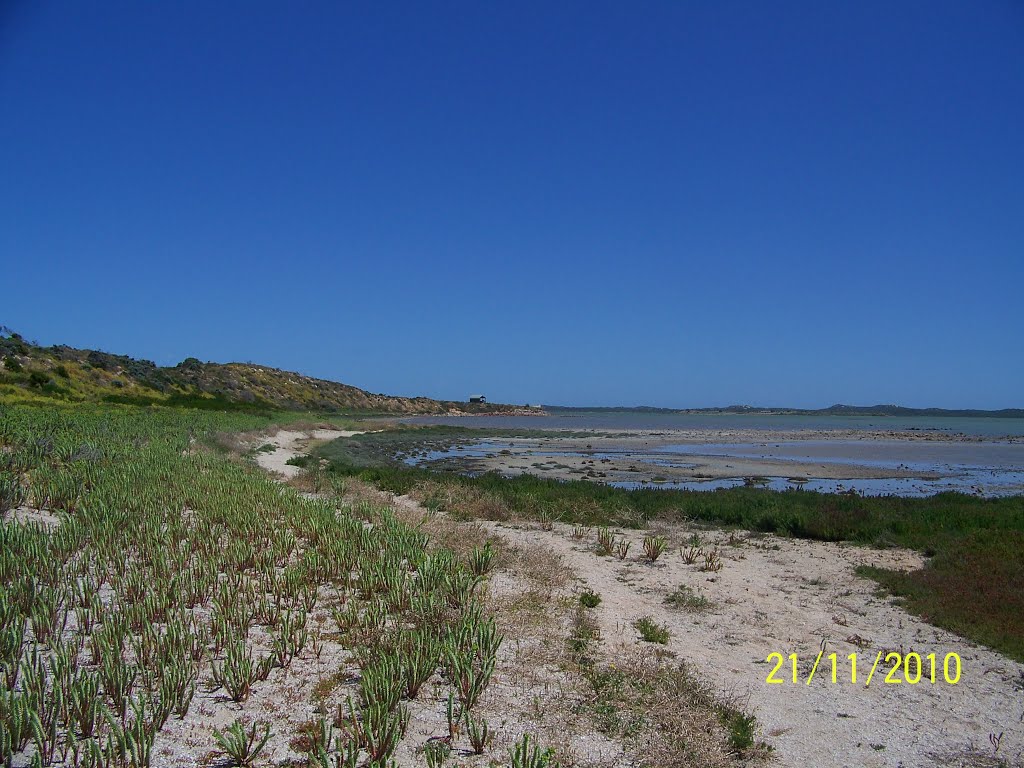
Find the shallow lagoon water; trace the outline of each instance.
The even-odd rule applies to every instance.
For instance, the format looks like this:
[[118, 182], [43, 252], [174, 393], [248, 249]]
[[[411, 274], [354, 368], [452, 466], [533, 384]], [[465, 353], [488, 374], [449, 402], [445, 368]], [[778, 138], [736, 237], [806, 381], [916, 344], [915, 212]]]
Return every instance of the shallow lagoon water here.
[[453, 426], [519, 429], [568, 430], [706, 430], [821, 431], [852, 430], [859, 431], [928, 432], [997, 438], [1005, 437], [1024, 438], [1024, 418], [933, 417], [925, 416], [790, 415], [715, 413], [664, 413], [579, 411], [532, 416], [433, 416], [409, 417], [401, 420], [409, 423], [442, 424]]
[[892, 469], [905, 468], [927, 471], [936, 466], [946, 467], [969, 466], [1011, 470], [1024, 468], [1024, 442], [989, 441], [985, 442], [959, 442], [884, 440], [791, 440], [757, 443], [745, 442], [662, 445], [658, 450], [670, 453], [709, 455], [725, 455], [734, 457], [809, 460], [825, 463], [841, 463]]
[[[954, 491], [986, 496], [1004, 496], [1024, 493], [1024, 442], [985, 442], [979, 443], [858, 440], [797, 440], [766, 443], [717, 443], [646, 446], [641, 450], [585, 451], [547, 450], [538, 440], [489, 438], [469, 441], [445, 450], [434, 450], [403, 458], [410, 465], [430, 464], [442, 460], [483, 458], [514, 447], [534, 446], [536, 462], [548, 463], [567, 456], [634, 460], [645, 465], [685, 468], [696, 466], [686, 457], [713, 456], [851, 465], [918, 473], [934, 477], [910, 477], [835, 479], [807, 477], [806, 482], [795, 483], [790, 477], [768, 476], [762, 486], [776, 490], [806, 489], [830, 493], [854, 492], [864, 495], [926, 496], [945, 491]], [[609, 482], [613, 486], [627, 488], [669, 488], [707, 491], [744, 485], [744, 477], [668, 482]]]

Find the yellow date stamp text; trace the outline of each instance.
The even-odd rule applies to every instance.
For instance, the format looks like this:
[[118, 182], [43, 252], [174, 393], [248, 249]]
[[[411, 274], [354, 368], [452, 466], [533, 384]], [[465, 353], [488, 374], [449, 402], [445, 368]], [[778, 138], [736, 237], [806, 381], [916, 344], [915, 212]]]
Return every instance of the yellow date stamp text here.
[[835, 652], [827, 654], [822, 650], [817, 655], [806, 679], [800, 672], [798, 654], [792, 653], [787, 656], [775, 651], [767, 657], [766, 662], [774, 665], [764, 681], [768, 684], [801, 684], [810, 685], [816, 674], [830, 679], [833, 684], [845, 683], [868, 686], [874, 681], [890, 685], [926, 683], [930, 684], [943, 683], [955, 685], [961, 680], [962, 666], [960, 657], [955, 651], [941, 656], [935, 653], [921, 654], [912, 651], [906, 654], [879, 651], [864, 675], [868, 663], [860, 664], [856, 651], [842, 658]]

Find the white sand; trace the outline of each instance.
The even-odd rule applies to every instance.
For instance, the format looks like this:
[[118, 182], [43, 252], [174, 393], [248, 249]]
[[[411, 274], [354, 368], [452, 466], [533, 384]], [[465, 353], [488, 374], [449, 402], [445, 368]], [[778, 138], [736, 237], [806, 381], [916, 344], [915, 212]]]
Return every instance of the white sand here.
[[255, 455], [257, 464], [269, 472], [288, 478], [296, 477], [302, 469], [297, 466], [286, 464], [289, 460], [306, 453], [314, 441], [323, 442], [362, 434], [366, 431], [319, 429], [310, 431], [279, 430], [273, 437], [264, 441], [257, 441], [254, 448], [267, 443], [275, 446], [274, 452], [261, 452]]
[[[652, 564], [642, 557], [642, 532], [625, 532], [633, 547], [626, 561], [594, 554], [594, 536], [575, 541], [565, 525], [548, 532], [489, 524], [505, 538], [520, 545], [549, 547], [603, 600], [594, 611], [612, 658], [618, 644], [633, 646], [639, 641], [631, 622], [646, 614], [670, 629], [669, 649], [694, 666], [700, 677], [748, 702], [763, 728], [760, 737], [775, 747], [779, 766], [865, 766], [988, 765], [977, 760], [993, 753], [988, 734], [1004, 734], [998, 757], [1020, 761], [1024, 752], [1023, 666], [918, 619], [875, 593], [876, 584], [853, 574], [860, 564], [910, 569], [922, 566], [922, 557], [907, 550], [874, 550], [854, 546], [774, 537], [748, 538], [739, 546], [729, 546], [726, 533], [701, 531], [707, 546], [718, 545], [725, 565], [719, 573], [702, 572], [699, 564], [685, 565], [676, 549]], [[949, 652], [958, 652], [963, 665], [959, 684], [885, 685], [883, 666], [867, 689], [862, 683], [878, 651], [936, 653], [940, 660]], [[766, 685], [772, 666], [764, 662], [771, 652], [799, 654], [800, 684]], [[664, 597], [683, 583], [715, 603], [708, 613], [688, 612], [665, 605]], [[837, 652], [846, 683], [832, 684], [827, 654]], [[826, 656], [810, 686], [804, 684], [823, 640]], [[847, 655], [857, 651], [859, 685], [850, 685]], [[685, 532], [677, 528], [668, 532], [678, 542]]]

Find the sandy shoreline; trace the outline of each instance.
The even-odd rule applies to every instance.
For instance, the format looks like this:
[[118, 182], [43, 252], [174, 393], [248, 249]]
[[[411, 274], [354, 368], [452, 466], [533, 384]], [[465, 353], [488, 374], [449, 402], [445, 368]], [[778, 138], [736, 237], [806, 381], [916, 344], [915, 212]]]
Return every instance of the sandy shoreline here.
[[[674, 526], [659, 529], [676, 547], [685, 546], [689, 536], [699, 535], [705, 548], [720, 552], [724, 565], [720, 573], [704, 573], [698, 565], [687, 565], [673, 552], [652, 564], [639, 555], [621, 561], [594, 553], [592, 530], [584, 539], [575, 539], [572, 526], [555, 525], [550, 533], [517, 525], [488, 524], [489, 528], [519, 546], [544, 546], [579, 576], [581, 586], [598, 592], [603, 600], [595, 610], [604, 644], [614, 659], [639, 643], [632, 622], [642, 615], [654, 616], [671, 631], [666, 649], [691, 664], [716, 687], [748, 703], [760, 721], [763, 737], [776, 749], [773, 761], [777, 766], [995, 766], [988, 734], [1003, 734], [999, 756], [1016, 765], [1024, 752], [1024, 727], [1019, 685], [1024, 666], [908, 614], [891, 599], [876, 595], [876, 584], [855, 574], [858, 564], [910, 570], [922, 567], [925, 561], [918, 553], [900, 549], [874, 550], [848, 544], [810, 541]], [[963, 673], [956, 686], [944, 681], [896, 684], [880, 675], [867, 687], [863, 682], [877, 653], [911, 653], [959, 654]], [[766, 684], [772, 666], [765, 661], [772, 652], [799, 655], [799, 683]], [[665, 599], [682, 585], [707, 599], [709, 606], [696, 612], [667, 607]], [[810, 685], [806, 682], [816, 655], [821, 648], [837, 655], [837, 680], [833, 684], [827, 658]], [[631, 551], [640, 551], [643, 533], [619, 530], [614, 533], [632, 543]], [[855, 652], [862, 663], [857, 685], [851, 684], [848, 655]]]

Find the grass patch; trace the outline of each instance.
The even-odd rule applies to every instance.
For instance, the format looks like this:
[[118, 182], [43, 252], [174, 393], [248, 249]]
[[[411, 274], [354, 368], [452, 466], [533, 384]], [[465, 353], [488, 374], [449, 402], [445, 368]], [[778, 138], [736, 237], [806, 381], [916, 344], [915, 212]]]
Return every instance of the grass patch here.
[[594, 669], [589, 677], [596, 696], [592, 705], [605, 734], [645, 740], [645, 765], [729, 765], [733, 760], [748, 761], [769, 756], [772, 748], [756, 739], [757, 719], [731, 702], [719, 699], [710, 687], [700, 682], [687, 664], [668, 664], [661, 661], [634, 657], [620, 665]]
[[568, 641], [569, 650], [573, 660], [576, 664], [588, 669], [596, 662], [593, 653], [595, 644], [600, 638], [600, 633], [597, 623], [588, 612], [584, 610], [582, 606], [578, 606], [573, 615], [571, 632]]
[[638, 652], [609, 664], [598, 663], [595, 646], [600, 642], [600, 634], [593, 616], [581, 606], [577, 606], [573, 616], [569, 642], [571, 656], [585, 679], [588, 690], [579, 709], [588, 714], [599, 731], [610, 738], [627, 740], [635, 747], [645, 766], [697, 765], [717, 768], [737, 764], [750, 765], [770, 753], [771, 747], [756, 741], [756, 719], [730, 701], [718, 697], [712, 688], [699, 681], [687, 663], [666, 663], [661, 652]]
[[677, 589], [666, 597], [664, 603], [672, 607], [690, 612], [702, 612], [710, 609], [714, 604], [702, 594], [685, 585], [680, 585]]
[[[433, 451], [442, 451], [461, 446], [470, 446], [484, 439], [498, 437], [508, 439], [534, 439], [556, 435], [560, 437], [579, 437], [590, 433], [563, 431], [556, 432], [524, 429], [510, 430], [458, 427], [442, 425], [408, 426], [404, 425], [395, 429], [358, 435], [329, 443], [319, 449], [320, 456], [337, 464], [355, 468], [384, 467], [403, 468], [403, 459], [419, 457]], [[507, 449], [500, 452], [507, 455]]]
[[670, 637], [670, 633], [667, 626], [657, 624], [650, 616], [645, 616], [635, 621], [633, 625], [638, 631], [641, 637], [644, 641], [663, 645], [668, 643]]
[[755, 734], [756, 718], [752, 715], [730, 708], [723, 708], [719, 713], [722, 723], [728, 728], [730, 744], [734, 750], [743, 753], [751, 749], [755, 743]]
[[907, 572], [865, 567], [858, 568], [858, 574], [875, 579], [884, 589], [900, 598], [906, 609], [934, 624], [997, 649], [1020, 661], [1024, 661], [1024, 593], [1021, 589], [1024, 552], [1024, 533], [976, 531], [959, 539], [954, 546], [942, 547], [923, 569]]
[[594, 608], [601, 603], [601, 596], [591, 590], [587, 589], [580, 594], [579, 599], [581, 605], [586, 608]]

